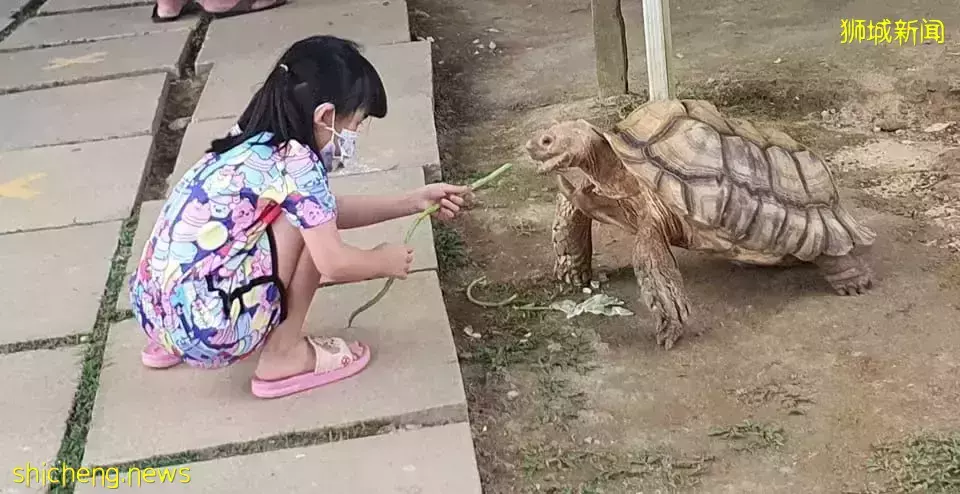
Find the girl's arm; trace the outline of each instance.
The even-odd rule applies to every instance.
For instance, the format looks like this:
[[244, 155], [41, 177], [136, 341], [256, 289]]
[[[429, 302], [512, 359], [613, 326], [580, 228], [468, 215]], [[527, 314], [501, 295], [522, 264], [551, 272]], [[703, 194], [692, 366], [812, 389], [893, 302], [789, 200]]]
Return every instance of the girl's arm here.
[[338, 196], [336, 200], [338, 212], [337, 227], [344, 230], [361, 227], [419, 213], [435, 204], [439, 205], [438, 217], [448, 220], [456, 216], [464, 202], [462, 195], [470, 192], [470, 187], [439, 183], [434, 183], [419, 188], [407, 194], [383, 196]]
[[380, 196], [363, 196], [359, 195], [337, 196], [336, 200], [338, 212], [337, 227], [342, 230], [358, 228], [418, 213], [417, 201], [411, 193], [402, 195]]
[[393, 244], [384, 244], [369, 250], [356, 248], [343, 242], [335, 222], [330, 221], [315, 227], [301, 230], [306, 247], [310, 254], [316, 268], [325, 282], [353, 282], [388, 276], [405, 278], [413, 259], [413, 252], [409, 247]]

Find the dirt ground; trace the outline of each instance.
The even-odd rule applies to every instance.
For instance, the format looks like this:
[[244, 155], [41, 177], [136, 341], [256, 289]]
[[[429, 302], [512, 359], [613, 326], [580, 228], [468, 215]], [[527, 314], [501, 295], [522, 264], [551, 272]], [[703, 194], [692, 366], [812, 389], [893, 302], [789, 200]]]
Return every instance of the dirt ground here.
[[[485, 492], [624, 493], [796, 493], [960, 492], [960, 331], [960, 76], [960, 13], [954, 1], [846, 0], [671, 2], [675, 73], [682, 96], [711, 99], [726, 114], [774, 124], [820, 152], [828, 161], [855, 215], [879, 233], [869, 259], [876, 273], [875, 288], [863, 297], [837, 297], [814, 268], [747, 268], [681, 250], [676, 251], [692, 305], [689, 332], [671, 351], [658, 350], [629, 265], [630, 239], [609, 227], [594, 227], [594, 267], [601, 291], [624, 300], [636, 316], [566, 318], [558, 312], [478, 307], [466, 298], [464, 286], [483, 274], [490, 284], [477, 287], [477, 296], [492, 301], [516, 292], [520, 301], [543, 305], [558, 297], [581, 301], [588, 295], [555, 284], [550, 236], [555, 190], [552, 180], [535, 175], [522, 143], [556, 118], [582, 117], [607, 127], [644, 100], [639, 96], [597, 101], [589, 3], [585, 0], [409, 0], [416, 37], [433, 39], [436, 102], [445, 180], [461, 182], [510, 161], [519, 165], [494, 188], [479, 193], [476, 207], [450, 227], [436, 226], [444, 289], [463, 368]], [[939, 19], [946, 25], [946, 43], [913, 46], [840, 44], [840, 19]], [[646, 85], [640, 0], [623, 0], [631, 55], [631, 91], [642, 94]]]

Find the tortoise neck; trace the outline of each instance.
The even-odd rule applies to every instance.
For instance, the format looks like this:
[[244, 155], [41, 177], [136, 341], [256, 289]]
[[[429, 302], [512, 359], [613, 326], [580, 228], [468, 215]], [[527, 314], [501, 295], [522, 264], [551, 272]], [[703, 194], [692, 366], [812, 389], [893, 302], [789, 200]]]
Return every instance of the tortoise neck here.
[[641, 186], [622, 162], [605, 139], [597, 139], [589, 149], [588, 154], [579, 166], [599, 190], [605, 195], [615, 199], [622, 199], [635, 196], [641, 193]]

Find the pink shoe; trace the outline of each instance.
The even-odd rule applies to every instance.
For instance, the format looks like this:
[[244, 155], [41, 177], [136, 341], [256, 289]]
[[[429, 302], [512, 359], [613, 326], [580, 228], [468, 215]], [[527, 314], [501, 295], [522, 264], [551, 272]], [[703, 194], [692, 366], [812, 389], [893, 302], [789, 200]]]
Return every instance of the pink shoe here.
[[141, 358], [143, 365], [150, 368], [159, 369], [169, 368], [180, 364], [183, 360], [178, 356], [169, 353], [159, 345], [153, 342], [149, 342], [144, 348], [141, 353]]
[[307, 341], [313, 346], [316, 356], [316, 362], [314, 371], [276, 380], [264, 380], [254, 377], [251, 382], [251, 390], [254, 395], [261, 398], [277, 398], [308, 390], [344, 379], [357, 373], [366, 367], [370, 360], [371, 354], [369, 348], [359, 342], [349, 345], [341, 338], [329, 338], [307, 337]]

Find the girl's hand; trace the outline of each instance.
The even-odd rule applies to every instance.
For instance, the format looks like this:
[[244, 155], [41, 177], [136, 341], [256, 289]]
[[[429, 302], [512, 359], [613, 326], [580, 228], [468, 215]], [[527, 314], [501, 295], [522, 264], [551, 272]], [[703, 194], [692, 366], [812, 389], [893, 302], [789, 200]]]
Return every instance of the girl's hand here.
[[394, 277], [402, 280], [406, 279], [413, 261], [413, 249], [405, 245], [391, 244], [383, 243], [371, 250], [380, 256], [381, 262], [381, 275], [390, 277]]
[[418, 189], [412, 193], [412, 197], [417, 213], [425, 210], [438, 203], [441, 208], [433, 216], [446, 220], [453, 219], [459, 212], [461, 207], [465, 202], [464, 196], [471, 193], [469, 186], [461, 186], [443, 183], [436, 183], [427, 185]]

